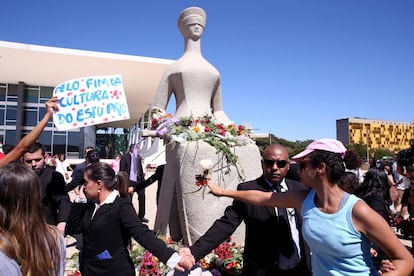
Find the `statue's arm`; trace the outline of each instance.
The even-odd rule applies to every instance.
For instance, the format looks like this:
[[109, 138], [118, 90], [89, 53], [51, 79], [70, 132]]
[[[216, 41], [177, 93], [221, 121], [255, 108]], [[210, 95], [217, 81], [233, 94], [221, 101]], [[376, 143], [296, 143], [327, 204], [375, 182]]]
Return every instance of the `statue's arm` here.
[[169, 74], [168, 70], [166, 71], [162, 77], [159, 84], [153, 105], [153, 107], [162, 108], [160, 109], [165, 110], [167, 106], [172, 92], [171, 88], [172, 86], [170, 83], [169, 78]]
[[214, 118], [220, 122], [224, 123], [228, 123], [231, 121], [230, 120], [225, 113], [223, 109], [222, 98], [222, 92], [220, 83], [218, 83], [217, 87], [213, 95], [211, 105]]

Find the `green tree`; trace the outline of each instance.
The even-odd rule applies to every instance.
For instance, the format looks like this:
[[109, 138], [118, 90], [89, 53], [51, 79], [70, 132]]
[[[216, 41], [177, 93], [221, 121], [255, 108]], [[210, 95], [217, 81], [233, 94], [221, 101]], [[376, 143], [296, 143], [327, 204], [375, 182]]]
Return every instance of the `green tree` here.
[[348, 145], [347, 148], [353, 147], [352, 148], [357, 152], [358, 152], [362, 159], [367, 159], [367, 145], [365, 144], [351, 144], [353, 145]]
[[377, 159], [381, 159], [386, 156], [393, 156], [395, 155], [392, 151], [385, 149], [379, 148], [375, 150], [374, 155], [374, 159], [377, 160]]
[[270, 137], [266, 138], [256, 138], [256, 143], [258, 146], [261, 152], [270, 144], [268, 143], [275, 144], [280, 144], [287, 148], [290, 157], [304, 150], [313, 140], [307, 140], [303, 141], [299, 140], [293, 141], [285, 140], [287, 139], [277, 137], [270, 133]]

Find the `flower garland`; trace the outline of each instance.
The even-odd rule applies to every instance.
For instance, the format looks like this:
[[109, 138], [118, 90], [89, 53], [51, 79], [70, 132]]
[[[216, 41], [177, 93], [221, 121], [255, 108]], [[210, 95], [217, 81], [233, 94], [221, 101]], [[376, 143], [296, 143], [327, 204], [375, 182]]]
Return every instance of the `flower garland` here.
[[[243, 246], [237, 245], [230, 236], [227, 240], [222, 243], [209, 254], [199, 261], [196, 265], [206, 270], [209, 270], [213, 276], [240, 275], [243, 267]], [[135, 242], [129, 252], [138, 276], [158, 276], [167, 275], [170, 270], [168, 266], [161, 262], [157, 257], [153, 256], [150, 252], [140, 245]], [[69, 274], [65, 273], [66, 276], [79, 276], [81, 275], [77, 268], [79, 260], [79, 254], [75, 253], [68, 259], [67, 268], [71, 271]], [[176, 251], [183, 246], [183, 242], [174, 242], [171, 238], [160, 237], [166, 244], [169, 247]]]
[[[230, 237], [230, 238], [221, 244], [209, 254], [199, 261], [197, 265], [211, 272], [214, 276], [237, 275], [241, 274], [243, 263], [243, 247], [236, 244]], [[156, 276], [166, 275], [169, 271], [168, 267], [160, 261], [148, 251], [138, 244], [135, 244], [129, 253], [137, 270], [137, 275]], [[170, 238], [167, 239], [160, 237], [165, 241], [167, 245], [177, 251], [177, 250], [183, 246], [182, 242], [175, 242]]]
[[157, 135], [167, 137], [172, 144], [188, 141], [193, 141], [202, 140], [214, 147], [217, 151], [217, 153], [222, 153], [228, 163], [234, 165], [237, 163], [238, 159], [237, 155], [235, 154], [234, 147], [254, 143], [251, 126], [243, 125], [236, 126], [234, 123], [224, 124], [216, 121], [212, 116], [208, 115], [200, 117], [187, 117], [175, 118], [170, 113], [166, 114], [160, 108], [153, 108], [151, 112], [152, 119], [151, 124], [151, 128], [156, 130]]

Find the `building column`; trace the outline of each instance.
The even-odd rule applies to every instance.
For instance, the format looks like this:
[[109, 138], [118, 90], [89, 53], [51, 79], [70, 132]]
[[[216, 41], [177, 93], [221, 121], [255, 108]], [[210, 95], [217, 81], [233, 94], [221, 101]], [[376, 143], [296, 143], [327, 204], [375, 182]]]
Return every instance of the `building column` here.
[[96, 126], [93, 125], [93, 126], [82, 127], [80, 131], [80, 138], [79, 155], [81, 158], [83, 157], [85, 148], [91, 146], [95, 148], [96, 146]]
[[25, 88], [25, 83], [20, 81], [18, 84], [17, 91], [17, 97], [16, 118], [16, 127], [15, 144], [18, 144], [22, 137], [22, 131], [24, 124], [24, 108]]

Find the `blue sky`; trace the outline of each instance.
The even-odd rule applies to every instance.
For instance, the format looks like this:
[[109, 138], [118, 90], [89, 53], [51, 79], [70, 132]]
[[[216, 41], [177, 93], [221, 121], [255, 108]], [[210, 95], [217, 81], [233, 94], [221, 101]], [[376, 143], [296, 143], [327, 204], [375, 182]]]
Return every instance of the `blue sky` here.
[[414, 0], [255, 0], [208, 0], [203, 1], [169, 0], [122, 0], [118, 1], [78, 0], [47, 0], [39, 1], [26, 0], [3, 1], [0, 5], [0, 40], [50, 46], [172, 59], [178, 59], [183, 52], [184, 43], [175, 23], [180, 11], [189, 6], [200, 6], [207, 12], [207, 24], [202, 40], [202, 51], [207, 60], [219, 70], [222, 80], [224, 110], [236, 124], [248, 123], [258, 132], [271, 132], [275, 135], [293, 141], [328, 137], [336, 139], [336, 120], [348, 117], [359, 117], [404, 122], [413, 122], [414, 75]]

